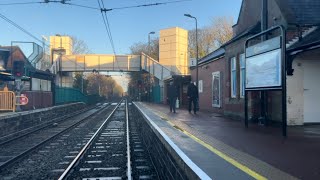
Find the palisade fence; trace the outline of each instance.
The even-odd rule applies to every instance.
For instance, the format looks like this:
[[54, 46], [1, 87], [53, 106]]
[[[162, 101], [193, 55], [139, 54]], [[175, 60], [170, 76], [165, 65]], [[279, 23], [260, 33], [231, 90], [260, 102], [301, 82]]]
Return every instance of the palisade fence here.
[[79, 89], [63, 87], [56, 87], [55, 90], [55, 105], [62, 104], [64, 104], [74, 102], [83, 102], [89, 105], [94, 104], [101, 101], [105, 100], [105, 98], [98, 95], [86, 95], [82, 93]]

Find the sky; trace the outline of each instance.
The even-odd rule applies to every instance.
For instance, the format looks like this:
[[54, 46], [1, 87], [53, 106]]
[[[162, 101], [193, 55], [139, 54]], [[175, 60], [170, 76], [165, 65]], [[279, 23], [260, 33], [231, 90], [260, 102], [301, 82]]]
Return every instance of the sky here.
[[[148, 33], [153, 31], [156, 33], [151, 35], [151, 39], [159, 36], [159, 30], [174, 27], [180, 27], [189, 30], [195, 29], [195, 20], [184, 16], [184, 14], [190, 14], [197, 18], [199, 28], [209, 25], [214, 17], [225, 16], [232, 17], [235, 23], [237, 20], [242, 0], [192, 0], [183, 1], [165, 4], [163, 5], [126, 9], [116, 9], [107, 12], [110, 27], [116, 54], [130, 54], [130, 46], [139, 42], [148, 42]], [[74, 36], [84, 41], [88, 46], [91, 52], [95, 54], [114, 54], [108, 38], [103, 21], [102, 16], [99, 10], [83, 8], [59, 3], [50, 3], [46, 4], [42, 3], [19, 5], [3, 5], [7, 3], [38, 2], [42, 2], [45, 0], [0, 0], [0, 13], [26, 30], [36, 37], [41, 40], [43, 36], [48, 37], [57, 34]], [[42, 46], [42, 43], [34, 39], [17, 28], [0, 18], [0, 46], [10, 45], [12, 41], [26, 41], [35, 42]], [[171, 2], [180, 0], [104, 0], [104, 4], [106, 8], [114, 8], [147, 4]], [[98, 8], [98, 0], [71, 0], [67, 2]], [[127, 75], [121, 73], [114, 77], [126, 90], [128, 81]]]
[[[198, 28], [209, 25], [212, 18], [219, 16], [231, 16], [236, 23], [241, 4], [241, 0], [191, 0], [189, 1], [184, 1], [162, 5], [127, 9], [112, 10], [107, 12], [108, 17], [115, 49], [117, 54], [130, 54], [130, 48], [135, 42], [148, 42], [148, 33], [152, 31], [156, 32], [151, 38], [159, 37], [159, 30], [177, 26], [188, 30], [195, 29], [195, 20], [182, 15], [184, 14], [190, 14], [198, 19]], [[6, 3], [23, 2], [38, 2], [44, 0], [0, 0], [0, 13], [19, 25], [41, 40], [42, 35], [47, 37], [51, 35], [60, 34], [66, 34], [74, 36], [86, 42], [92, 53], [101, 54], [112, 54], [113, 52], [103, 23], [102, 16], [99, 10], [88, 9], [57, 3], [17, 5], [1, 5]], [[0, 45], [10, 45], [11, 41], [34, 41], [40, 44], [42, 43], [37, 41], [10, 24], [0, 18]], [[113, 8], [139, 5], [175, 1], [173, 0], [104, 0], [105, 8]], [[97, 0], [72, 0], [68, 2], [94, 7], [99, 7]]]

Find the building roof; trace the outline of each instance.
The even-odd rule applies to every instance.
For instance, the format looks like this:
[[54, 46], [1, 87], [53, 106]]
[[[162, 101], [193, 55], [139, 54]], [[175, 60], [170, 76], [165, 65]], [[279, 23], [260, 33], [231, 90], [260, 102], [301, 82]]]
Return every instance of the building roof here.
[[224, 44], [221, 46], [224, 47], [244, 37], [250, 34], [256, 34], [260, 32], [261, 32], [261, 25], [260, 20], [259, 22], [252, 26], [248, 28], [244, 31], [238, 35], [234, 37]]
[[311, 48], [320, 45], [320, 29], [318, 26], [318, 28], [306, 36], [296, 43], [294, 44], [289, 48], [286, 50], [289, 52], [297, 51]]
[[320, 25], [320, 1], [318, 0], [275, 0], [279, 7], [282, 13], [285, 17], [287, 21], [288, 24], [301, 25], [299, 26], [312, 25]]
[[225, 53], [225, 49], [223, 48], [218, 48], [218, 49], [210, 53], [204, 57], [200, 59], [199, 60], [198, 64], [200, 64], [205, 63], [218, 58], [224, 55]]

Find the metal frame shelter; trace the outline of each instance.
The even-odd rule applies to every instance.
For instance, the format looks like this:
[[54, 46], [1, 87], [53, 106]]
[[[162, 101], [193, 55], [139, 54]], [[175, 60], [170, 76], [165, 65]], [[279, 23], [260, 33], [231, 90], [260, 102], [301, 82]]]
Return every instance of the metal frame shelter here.
[[[245, 127], [248, 128], [248, 91], [282, 91], [282, 134], [285, 138], [287, 135], [287, 115], [286, 92], [286, 54], [285, 56], [286, 50], [286, 34], [285, 30], [283, 26], [276, 26], [271, 28], [253, 36], [247, 39], [245, 43], [245, 61], [246, 65], [245, 82], [245, 121]], [[280, 66], [281, 70], [279, 75], [281, 75], [281, 82], [277, 85], [265, 86], [247, 87], [247, 70], [248, 72], [247, 65], [247, 58], [265, 54], [278, 49], [281, 50], [281, 55]], [[267, 36], [276, 30], [280, 30], [280, 36], [275, 37], [277, 38], [268, 39]], [[255, 39], [259, 38], [260, 36], [263, 41], [259, 43], [249, 47], [249, 42]]]

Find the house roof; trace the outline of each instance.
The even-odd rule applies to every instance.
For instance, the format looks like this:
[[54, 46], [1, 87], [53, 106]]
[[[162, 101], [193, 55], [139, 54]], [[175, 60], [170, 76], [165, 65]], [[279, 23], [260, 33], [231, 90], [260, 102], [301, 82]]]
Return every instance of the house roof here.
[[312, 25], [320, 25], [320, 1], [318, 0], [275, 0], [279, 7], [282, 13], [285, 17], [287, 21], [288, 24], [301, 25], [299, 26]]
[[250, 34], [256, 34], [260, 32], [261, 32], [261, 25], [260, 20], [259, 22], [252, 26], [248, 28], [244, 31], [238, 35], [234, 37], [224, 44], [221, 46], [224, 47], [242, 38], [243, 37], [244, 37]]
[[198, 60], [200, 61], [198, 63], [200, 64], [211, 61], [212, 60], [213, 60], [222, 56], [225, 54], [225, 49], [223, 48], [218, 48], [218, 49], [210, 53], [204, 57]]
[[320, 45], [320, 29], [318, 26], [318, 28], [309, 34], [293, 45], [289, 48], [286, 50], [289, 52], [297, 51], [306, 49], [311, 48], [315, 46], [316, 46]]

